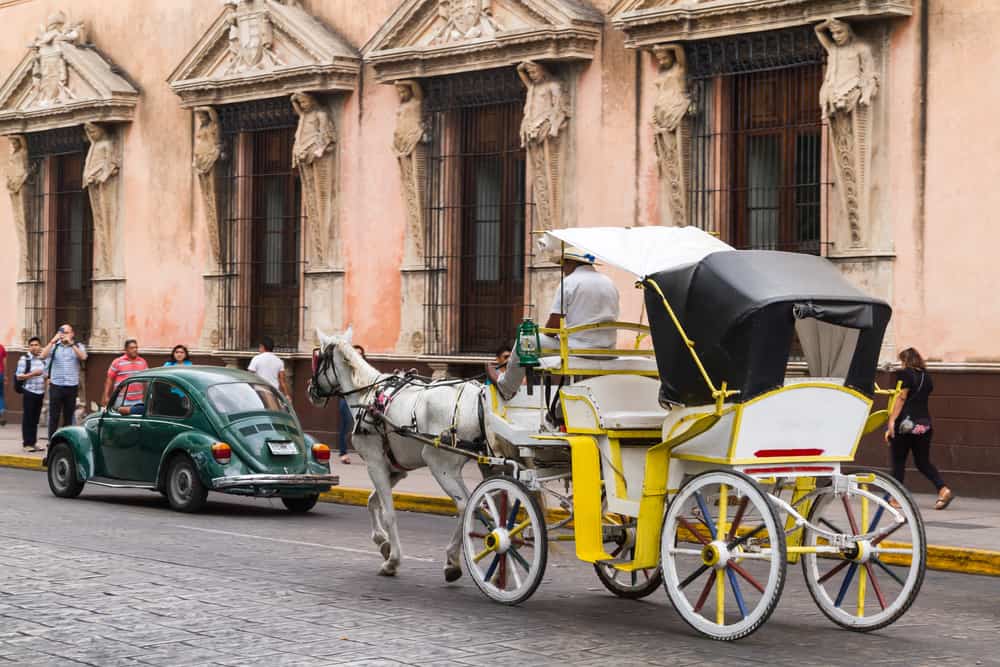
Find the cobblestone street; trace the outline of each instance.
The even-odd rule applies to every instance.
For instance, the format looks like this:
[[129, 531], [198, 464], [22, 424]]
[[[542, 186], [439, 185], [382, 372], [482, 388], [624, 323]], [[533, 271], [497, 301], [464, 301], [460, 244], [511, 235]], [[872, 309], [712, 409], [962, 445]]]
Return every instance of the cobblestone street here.
[[856, 635], [837, 629], [817, 612], [803, 586], [798, 568], [791, 568], [781, 604], [767, 625], [751, 638], [734, 644], [718, 644], [694, 636], [659, 593], [644, 602], [619, 601], [606, 593], [588, 567], [574, 560], [570, 543], [555, 546], [545, 582], [533, 598], [521, 607], [509, 609], [486, 600], [466, 577], [452, 585], [444, 584], [440, 562], [453, 519], [403, 513], [401, 519], [405, 558], [399, 578], [376, 577], [379, 559], [368, 540], [368, 518], [365, 509], [322, 504], [310, 515], [294, 517], [272, 502], [223, 499], [200, 515], [175, 514], [157, 494], [88, 488], [78, 500], [58, 500], [49, 494], [43, 474], [0, 469], [0, 495], [5, 510], [0, 526], [0, 661], [20, 665], [435, 665], [731, 664], [736, 661], [774, 665], [856, 665], [859, 661], [892, 665], [999, 665], [1000, 579], [928, 572], [921, 596], [905, 618], [887, 630], [871, 635]]

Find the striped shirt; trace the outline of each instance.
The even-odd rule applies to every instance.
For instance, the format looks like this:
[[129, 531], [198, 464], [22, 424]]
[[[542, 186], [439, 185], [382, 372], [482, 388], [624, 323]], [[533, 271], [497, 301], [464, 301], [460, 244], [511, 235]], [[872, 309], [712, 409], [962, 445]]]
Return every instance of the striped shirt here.
[[[60, 343], [55, 345], [50, 353], [49, 379], [53, 385], [68, 387], [74, 387], [80, 385], [80, 360], [71, 346]], [[85, 353], [85, 346], [81, 343], [75, 343], [75, 346]]]
[[45, 388], [45, 361], [40, 357], [34, 357], [30, 353], [21, 356], [15, 371], [16, 375], [24, 375], [37, 370], [43, 371], [42, 375], [31, 377], [23, 382], [24, 390], [33, 394], [40, 395], [44, 394]]
[[[134, 359], [130, 359], [127, 355], [123, 354], [122, 356], [115, 359], [110, 365], [107, 376], [112, 379], [115, 389], [123, 381], [132, 375], [148, 368], [147, 362], [139, 355]], [[144, 387], [138, 383], [133, 386], [128, 387], [128, 394], [125, 398], [126, 401], [141, 401], [143, 397], [143, 393]]]

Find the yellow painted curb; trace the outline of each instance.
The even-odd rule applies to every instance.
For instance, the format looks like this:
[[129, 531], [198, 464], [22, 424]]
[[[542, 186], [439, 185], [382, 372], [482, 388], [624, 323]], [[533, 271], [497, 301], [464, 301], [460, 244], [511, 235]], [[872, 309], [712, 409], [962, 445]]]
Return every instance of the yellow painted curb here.
[[[928, 568], [933, 570], [1000, 577], [1000, 552], [987, 550], [946, 546], [928, 545]], [[394, 492], [393, 496], [396, 509], [436, 515], [457, 516], [457, 507], [448, 497], [399, 492]], [[371, 491], [367, 489], [344, 487], [335, 487], [319, 497], [321, 501], [347, 505], [366, 506]], [[42, 461], [39, 457], [15, 455], [0, 455], [0, 467], [43, 470]], [[553, 522], [566, 518], [567, 514], [560, 509], [550, 509], [545, 512], [549, 521]]]
[[42, 459], [37, 457], [18, 455], [0, 455], [0, 467], [4, 467], [39, 470], [43, 470]]

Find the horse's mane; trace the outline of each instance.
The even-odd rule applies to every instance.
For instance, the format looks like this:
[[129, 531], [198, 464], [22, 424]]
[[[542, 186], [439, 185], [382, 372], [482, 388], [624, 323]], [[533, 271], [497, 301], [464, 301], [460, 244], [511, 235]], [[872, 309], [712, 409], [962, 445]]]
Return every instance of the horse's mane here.
[[355, 387], [363, 387], [370, 384], [376, 380], [379, 372], [371, 366], [347, 340], [336, 343], [342, 354], [350, 369], [352, 382]]

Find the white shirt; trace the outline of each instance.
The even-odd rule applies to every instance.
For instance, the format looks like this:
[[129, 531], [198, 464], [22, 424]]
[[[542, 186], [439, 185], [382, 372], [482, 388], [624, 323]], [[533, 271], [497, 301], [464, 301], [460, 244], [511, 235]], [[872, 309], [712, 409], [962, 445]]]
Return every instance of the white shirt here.
[[284, 364], [282, 360], [272, 352], [263, 352], [253, 357], [248, 366], [248, 370], [255, 373], [275, 388], [280, 390], [279, 381], [279, 375], [284, 369]]
[[[619, 294], [611, 279], [597, 271], [591, 265], [580, 265], [569, 275], [564, 277], [560, 288], [558, 286], [550, 313], [565, 314], [567, 328], [583, 325], [616, 321], [619, 317]], [[577, 333], [570, 336], [569, 344], [571, 348], [588, 349], [614, 349], [618, 332], [614, 329], [600, 329]]]

